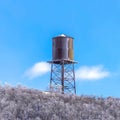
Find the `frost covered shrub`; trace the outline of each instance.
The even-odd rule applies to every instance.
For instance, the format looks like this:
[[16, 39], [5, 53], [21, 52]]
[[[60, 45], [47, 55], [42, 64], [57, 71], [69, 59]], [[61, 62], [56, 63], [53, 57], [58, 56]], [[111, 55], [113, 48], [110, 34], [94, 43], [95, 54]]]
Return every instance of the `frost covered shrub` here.
[[106, 98], [90, 96], [85, 96], [67, 95], [61, 95], [63, 94], [44, 92], [32, 89], [28, 89], [23, 87], [17, 87], [15, 88], [7, 86], [5, 87], [0, 87], [0, 120], [120, 120], [120, 99], [110, 97]]

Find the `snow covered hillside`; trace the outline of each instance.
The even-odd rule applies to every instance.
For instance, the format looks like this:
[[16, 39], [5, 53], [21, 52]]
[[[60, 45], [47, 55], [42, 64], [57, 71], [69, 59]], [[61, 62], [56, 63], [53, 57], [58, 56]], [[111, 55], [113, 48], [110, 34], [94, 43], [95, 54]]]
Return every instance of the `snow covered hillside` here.
[[64, 95], [63, 95], [56, 93], [49, 93], [31, 89], [20, 87], [15, 88], [7, 86], [5, 87], [0, 87], [0, 120], [120, 120], [120, 99], [110, 97], [106, 98], [102, 98], [86, 96]]

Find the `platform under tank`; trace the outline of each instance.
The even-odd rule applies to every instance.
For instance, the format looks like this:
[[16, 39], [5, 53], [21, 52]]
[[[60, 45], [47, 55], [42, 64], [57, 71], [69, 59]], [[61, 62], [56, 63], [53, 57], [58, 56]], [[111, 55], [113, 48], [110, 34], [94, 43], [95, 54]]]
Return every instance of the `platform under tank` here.
[[63, 33], [62, 35], [55, 37], [52, 39], [52, 45], [53, 43], [52, 52], [52, 57], [53, 61], [64, 60], [68, 60], [73, 61], [74, 57], [73, 59], [73, 38], [65, 35]]

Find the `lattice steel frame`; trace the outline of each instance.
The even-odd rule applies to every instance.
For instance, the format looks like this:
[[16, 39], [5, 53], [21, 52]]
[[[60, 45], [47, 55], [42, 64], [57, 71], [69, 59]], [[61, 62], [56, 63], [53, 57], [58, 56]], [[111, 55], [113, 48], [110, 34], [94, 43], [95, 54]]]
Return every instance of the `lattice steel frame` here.
[[75, 62], [69, 62], [69, 61], [67, 62], [63, 60], [58, 63], [51, 62], [51, 69], [50, 84], [50, 90], [53, 91], [59, 91], [59, 92], [64, 94], [65, 93], [71, 93], [76, 94], [76, 90], [75, 77], [74, 66]]

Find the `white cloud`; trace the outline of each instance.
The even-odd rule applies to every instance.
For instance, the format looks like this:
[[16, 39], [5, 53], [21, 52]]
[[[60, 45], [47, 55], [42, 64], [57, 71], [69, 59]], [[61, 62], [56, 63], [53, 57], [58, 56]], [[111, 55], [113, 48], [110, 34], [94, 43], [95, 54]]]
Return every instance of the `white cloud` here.
[[38, 77], [44, 74], [45, 74], [50, 71], [50, 65], [48, 63], [44, 62], [40, 62], [35, 64], [33, 66], [25, 72], [25, 76], [31, 79]]
[[[86, 80], [92, 81], [104, 78], [109, 76], [110, 74], [110, 72], [105, 70], [103, 66], [101, 65], [97, 66], [90, 66], [92, 67], [84, 66], [80, 67], [77, 71], [76, 69], [75, 75], [76, 73], [76, 79], [80, 80], [84, 80], [88, 81]], [[50, 71], [50, 65], [48, 63], [44, 62], [39, 62], [35, 64], [30, 68], [31, 69], [26, 70], [24, 75], [26, 76], [24, 77], [27, 77], [31, 79], [41, 76], [45, 74]]]
[[84, 80], [87, 81], [89, 81], [87, 80], [92, 81], [104, 78], [109, 76], [110, 74], [110, 72], [105, 70], [103, 66], [99, 65], [100, 66], [91, 66], [93, 67], [84, 66], [80, 67], [77, 71], [76, 69], [76, 79], [80, 80]]

